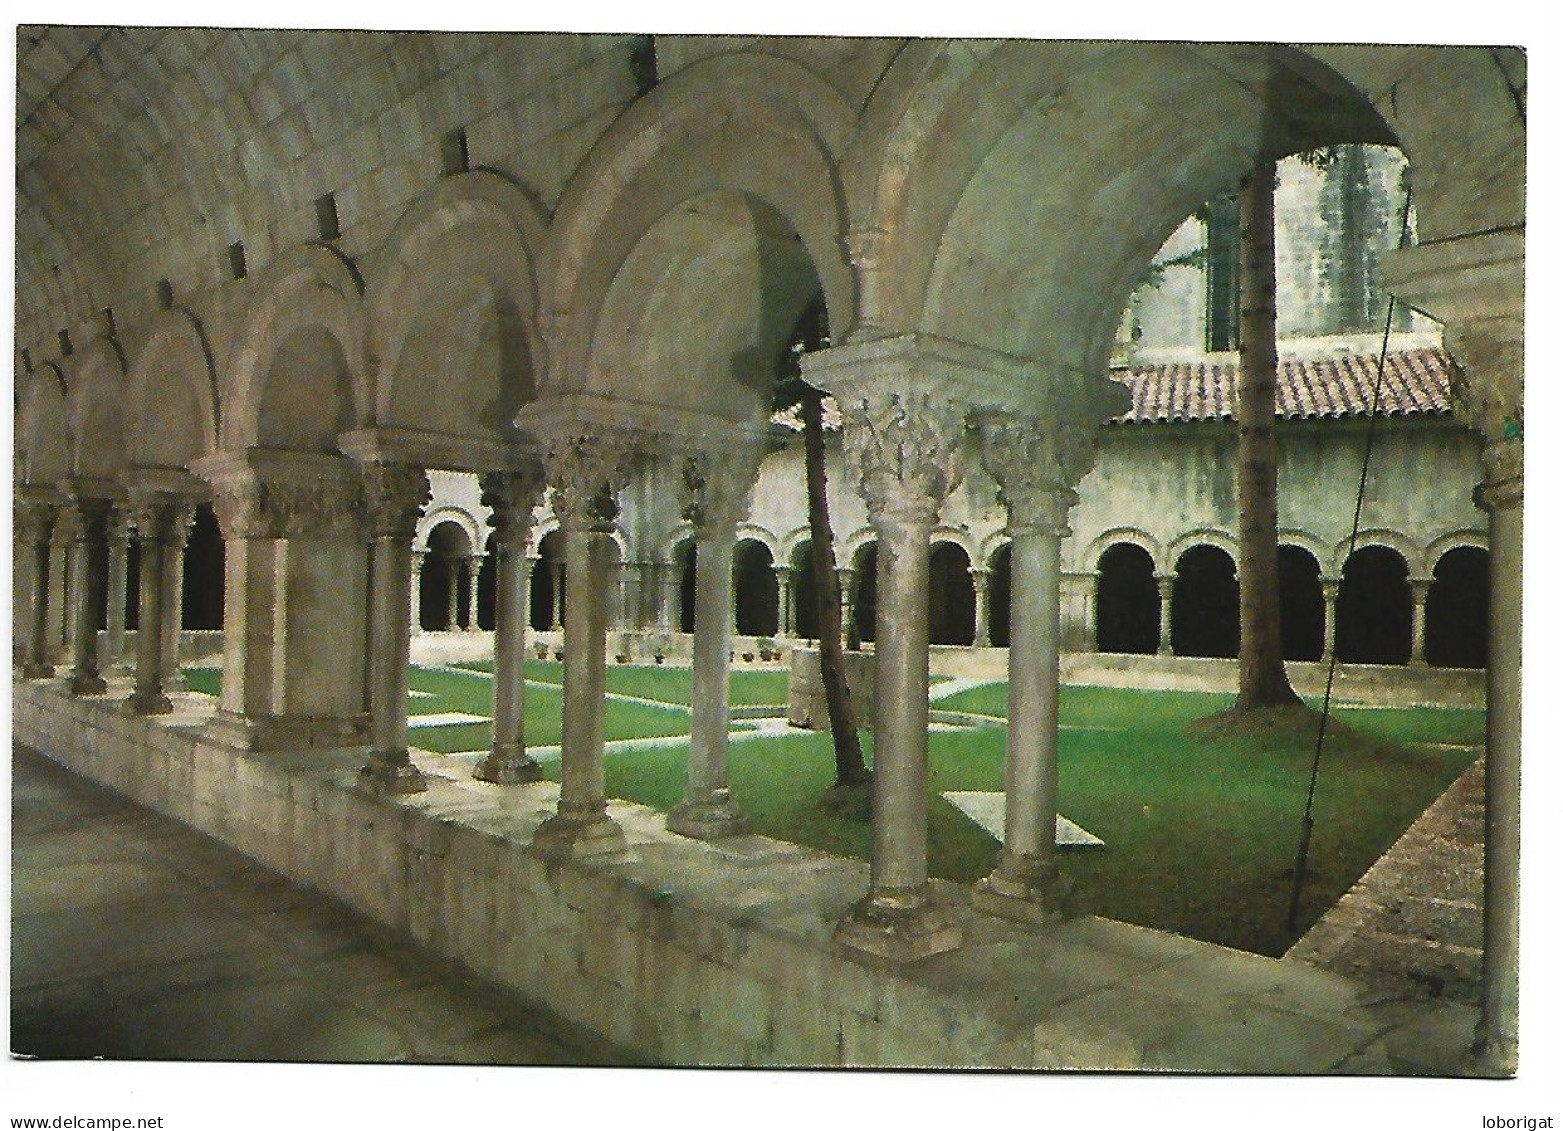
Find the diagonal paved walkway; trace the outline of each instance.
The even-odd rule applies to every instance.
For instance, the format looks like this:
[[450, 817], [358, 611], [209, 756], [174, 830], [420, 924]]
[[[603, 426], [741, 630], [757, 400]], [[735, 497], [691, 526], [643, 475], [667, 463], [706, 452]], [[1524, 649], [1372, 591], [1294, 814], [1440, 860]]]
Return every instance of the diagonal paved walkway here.
[[323, 896], [307, 892], [214, 841], [68, 774], [36, 754], [17, 748], [13, 753], [11, 1047], [14, 1054], [50, 1058], [431, 1062], [475, 1064], [622, 1064], [626, 1058], [494, 989], [463, 982], [442, 964]]

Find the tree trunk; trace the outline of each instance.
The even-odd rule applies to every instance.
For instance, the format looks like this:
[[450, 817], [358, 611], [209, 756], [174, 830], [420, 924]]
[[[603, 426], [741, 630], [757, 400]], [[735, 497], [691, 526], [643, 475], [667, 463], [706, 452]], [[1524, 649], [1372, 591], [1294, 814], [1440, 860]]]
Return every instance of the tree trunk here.
[[1240, 681], [1236, 710], [1299, 703], [1282, 660], [1278, 551], [1277, 458], [1275, 407], [1277, 373], [1274, 214], [1274, 164], [1266, 162], [1252, 173], [1240, 192], [1242, 253], [1239, 387], [1237, 400], [1239, 476]]
[[851, 707], [843, 653], [841, 598], [829, 518], [825, 463], [822, 394], [811, 386], [804, 391], [801, 410], [804, 424], [805, 462], [811, 542], [811, 561], [817, 594], [821, 676], [827, 702], [835, 754], [837, 786], [858, 786], [869, 780]]

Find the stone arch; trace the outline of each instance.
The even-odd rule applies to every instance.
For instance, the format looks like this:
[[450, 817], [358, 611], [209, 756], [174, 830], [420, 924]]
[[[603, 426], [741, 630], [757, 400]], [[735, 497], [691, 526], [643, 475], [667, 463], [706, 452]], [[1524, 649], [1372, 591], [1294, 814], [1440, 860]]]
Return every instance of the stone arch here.
[[1336, 654], [1342, 662], [1385, 664], [1405, 664], [1411, 659], [1413, 627], [1413, 600], [1408, 557], [1389, 540], [1364, 540], [1342, 564], [1336, 616]]
[[479, 548], [483, 546], [487, 535], [484, 525], [473, 515], [463, 508], [451, 504], [427, 510], [420, 518], [416, 526], [415, 543], [421, 547], [427, 546], [431, 535], [435, 528], [444, 523], [452, 523], [459, 527], [466, 536], [468, 547]]
[[1409, 538], [1398, 532], [1381, 527], [1359, 531], [1354, 547], [1350, 538], [1345, 539], [1336, 545], [1330, 559], [1335, 576], [1343, 576], [1345, 564], [1350, 554], [1369, 546], [1378, 546], [1394, 551], [1407, 566], [1408, 571], [1414, 563], [1419, 564], [1425, 560], [1423, 552]]
[[974, 580], [971, 575], [973, 562], [967, 538], [950, 537], [942, 532], [936, 532], [929, 547], [929, 643], [968, 646], [974, 644], [976, 603]]
[[979, 543], [974, 561], [982, 563], [986, 568], [992, 568], [993, 559], [997, 553], [1012, 541], [1006, 528], [1001, 528], [984, 537]]
[[1224, 530], [1213, 527], [1201, 527], [1187, 532], [1177, 537], [1167, 544], [1163, 558], [1158, 561], [1158, 571], [1166, 573], [1176, 572], [1178, 563], [1188, 550], [1198, 545], [1209, 545], [1221, 550], [1235, 563], [1238, 559], [1239, 549], [1236, 537]]
[[524, 191], [497, 173], [480, 171], [443, 179], [408, 209], [393, 230], [382, 269], [366, 292], [368, 370], [374, 378], [372, 422], [385, 429], [416, 429], [420, 438], [447, 453], [444, 461], [480, 470], [490, 447], [517, 441], [516, 412], [535, 396], [536, 376], [545, 361], [537, 327], [539, 250], [545, 243], [544, 220]]
[[847, 536], [838, 540], [838, 566], [855, 568], [854, 563], [865, 547], [877, 541], [877, 533], [871, 525], [866, 525], [853, 531]]
[[22, 378], [16, 428], [20, 459], [18, 469], [19, 481], [29, 486], [53, 488], [70, 473], [74, 441], [67, 401], [67, 386], [63, 372], [53, 364], [45, 363]]
[[1323, 558], [1316, 550], [1293, 536], [1283, 535], [1278, 551], [1279, 595], [1283, 659], [1289, 660], [1318, 661], [1325, 652], [1325, 600], [1321, 583]]
[[363, 377], [362, 280], [349, 260], [331, 248], [311, 243], [281, 256], [256, 280], [256, 295], [226, 354], [228, 373], [220, 410], [222, 448], [231, 450], [255, 446], [336, 452], [336, 438], [366, 416], [370, 397]]
[[951, 543], [960, 547], [970, 563], [975, 564], [982, 560], [979, 551], [978, 543], [973, 538], [969, 530], [960, 527], [937, 524], [929, 537], [932, 545], [944, 542]]
[[1076, 564], [1079, 571], [1096, 570], [1103, 554], [1112, 545], [1126, 542], [1140, 547], [1149, 557], [1156, 572], [1169, 573], [1176, 556], [1166, 554], [1158, 539], [1153, 535], [1139, 528], [1127, 526], [1119, 526], [1104, 531], [1086, 545]]
[[1224, 546], [1207, 540], [1198, 540], [1183, 546], [1176, 558], [1176, 575], [1172, 590], [1171, 627], [1174, 655], [1228, 658], [1237, 656], [1239, 639], [1238, 582], [1235, 555]]
[[1490, 596], [1489, 557], [1486, 547], [1462, 541], [1448, 546], [1429, 571], [1432, 580], [1427, 592], [1425, 610], [1425, 658], [1430, 665], [1443, 667], [1482, 668], [1487, 665], [1487, 627]]
[[1160, 644], [1160, 593], [1156, 579], [1158, 568], [1152, 539], [1124, 537], [1104, 545], [1086, 563], [1095, 573], [1095, 650], [1108, 653], [1155, 654]]
[[779, 539], [770, 531], [764, 527], [750, 522], [740, 522], [736, 529], [738, 541], [750, 540], [764, 546], [774, 562], [783, 562], [780, 549], [781, 544]]
[[865, 114], [865, 131], [879, 131], [879, 166], [864, 179], [873, 185], [867, 208], [853, 216], [854, 239], [867, 244], [861, 333], [920, 331], [1040, 362], [1040, 369], [1071, 385], [1100, 378], [1122, 308], [1144, 266], [1169, 233], [1204, 201], [1231, 188], [1257, 161], [1330, 142], [1397, 140], [1367, 99], [1330, 68], [1294, 48], [1266, 45], [1001, 42], [948, 41], [903, 50]]
[[109, 482], [120, 480], [128, 464], [126, 429], [127, 366], [121, 345], [111, 337], [100, 337], [85, 348], [67, 376], [67, 407], [73, 441], [70, 472], [73, 476]]
[[733, 554], [734, 586], [734, 634], [742, 636], [775, 636], [779, 631], [779, 617], [780, 607], [778, 582], [773, 568], [776, 560], [772, 546], [766, 541], [741, 532]]
[[1478, 529], [1464, 529], [1445, 534], [1431, 541], [1423, 553], [1416, 560], [1419, 564], [1419, 576], [1426, 578], [1435, 578], [1436, 565], [1450, 550], [1463, 547], [1485, 551], [1488, 549], [1486, 532]]
[[1278, 544], [1282, 546], [1295, 546], [1311, 555], [1320, 568], [1321, 573], [1332, 560], [1334, 548], [1327, 542], [1313, 533], [1296, 528], [1281, 528], [1278, 532]]
[[550, 304], [552, 345], [549, 387], [682, 407], [690, 402], [689, 385], [700, 388], [702, 406], [712, 414], [749, 421], [763, 419], [775, 369], [801, 311], [822, 291], [833, 325], [850, 325], [856, 302], [842, 241], [843, 213], [837, 162], [855, 118], [835, 89], [797, 63], [760, 53], [735, 51], [693, 64], [636, 101], [600, 140], [569, 184], [556, 216]]
[[792, 564], [796, 568], [797, 564], [796, 560], [801, 548], [807, 547], [811, 543], [812, 535], [810, 527], [806, 523], [790, 530], [779, 538], [779, 561]]
[[219, 425], [217, 371], [205, 330], [195, 315], [178, 307], [158, 313], [129, 371], [126, 403], [129, 423], [129, 460], [138, 467], [187, 468], [192, 462], [217, 450]]

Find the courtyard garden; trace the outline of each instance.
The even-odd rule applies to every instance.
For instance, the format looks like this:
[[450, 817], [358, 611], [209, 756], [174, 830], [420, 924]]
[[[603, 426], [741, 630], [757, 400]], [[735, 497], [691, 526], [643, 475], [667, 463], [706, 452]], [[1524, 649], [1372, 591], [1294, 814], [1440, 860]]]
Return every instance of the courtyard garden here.
[[[1062, 865], [1078, 885], [1080, 906], [1086, 911], [1265, 954], [1282, 954], [1297, 937], [1285, 927], [1286, 910], [1312, 759], [1311, 733], [1212, 739], [1191, 726], [1231, 701], [1217, 694], [1067, 687], [1062, 692], [1060, 738], [1060, 812], [1106, 842], [1103, 848], [1061, 848]], [[1326, 743], [1315, 804], [1315, 829], [1299, 928], [1305, 932], [1474, 758], [1484, 734], [1480, 710], [1432, 708], [1375, 709], [1344, 704], [1331, 712], [1347, 728]], [[732, 793], [759, 833], [863, 860], [871, 855], [872, 829], [867, 795], [843, 800], [832, 792], [833, 756], [829, 735], [735, 719], [729, 757]], [[1003, 791], [1006, 684], [995, 681], [939, 696], [940, 719], [964, 717], [972, 726], [938, 727], [930, 734], [929, 859], [931, 874], [963, 884], [992, 869], [998, 840], [943, 795], [948, 791]], [[608, 794], [666, 810], [684, 796], [691, 677], [688, 669], [623, 665], [607, 669], [606, 770]], [[487, 664], [412, 670], [411, 742], [419, 748], [475, 762], [488, 745], [492, 685]], [[527, 664], [526, 739], [550, 777], [557, 777], [563, 665], [544, 661]], [[788, 676], [784, 670], [735, 670], [732, 703], [784, 715]], [[192, 688], [215, 693], [218, 672], [192, 669]], [[865, 753], [872, 755], [872, 734], [864, 731]]]

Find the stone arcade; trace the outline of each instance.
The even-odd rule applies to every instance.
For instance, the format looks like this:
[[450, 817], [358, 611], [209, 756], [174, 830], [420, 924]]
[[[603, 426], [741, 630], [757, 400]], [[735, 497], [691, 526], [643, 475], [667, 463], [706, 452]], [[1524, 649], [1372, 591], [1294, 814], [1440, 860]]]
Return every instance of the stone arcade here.
[[[1383, 256], [1382, 285], [1443, 328], [1456, 412], [1481, 435], [1492, 595], [1487, 642], [1487, 839], [1483, 1002], [1467, 1072], [1511, 1072], [1516, 1054], [1525, 87], [1523, 55], [1505, 50], [1400, 47], [374, 34], [22, 28], [19, 112], [16, 739], [214, 836], [641, 1054], [669, 1062], [1168, 1068], [1285, 1072], [1390, 1070], [1425, 1023], [1347, 980], [1095, 918], [1057, 923], [1053, 843], [1064, 541], [1103, 419], [1128, 409], [1128, 393], [1104, 378], [1129, 295], [1171, 232], [1258, 162], [1338, 142], [1398, 146], [1410, 164], [1419, 244]], [[749, 836], [725, 786], [734, 545], [760, 465], [776, 358], [814, 295], [823, 294], [835, 345], [804, 357], [804, 373], [842, 406], [845, 466], [877, 541], [874, 847], [871, 868]], [[1006, 839], [991, 875], [968, 893], [927, 876], [929, 554], [941, 507], [974, 461], [955, 458], [967, 433], [1001, 496], [1011, 549], [1010, 690]], [[605, 796], [603, 698], [621, 514], [652, 465], [679, 486], [696, 554], [692, 631], [696, 709], [686, 800], [667, 817]], [[406, 685], [415, 536], [433, 472], [480, 475], [496, 553], [494, 747], [473, 781], [442, 776], [408, 750]], [[517, 695], [530, 615], [527, 547], [545, 490], [562, 541], [564, 701], [561, 784], [535, 781]], [[226, 551], [222, 697], [215, 711], [168, 691], [177, 662], [180, 548], [201, 502], [214, 506]], [[126, 525], [134, 529], [140, 611], [133, 689], [114, 678], [123, 625], [99, 639], [96, 616]], [[480, 536], [443, 546], [448, 622], [477, 623]], [[69, 635], [69, 668], [55, 680], [56, 642]]]

